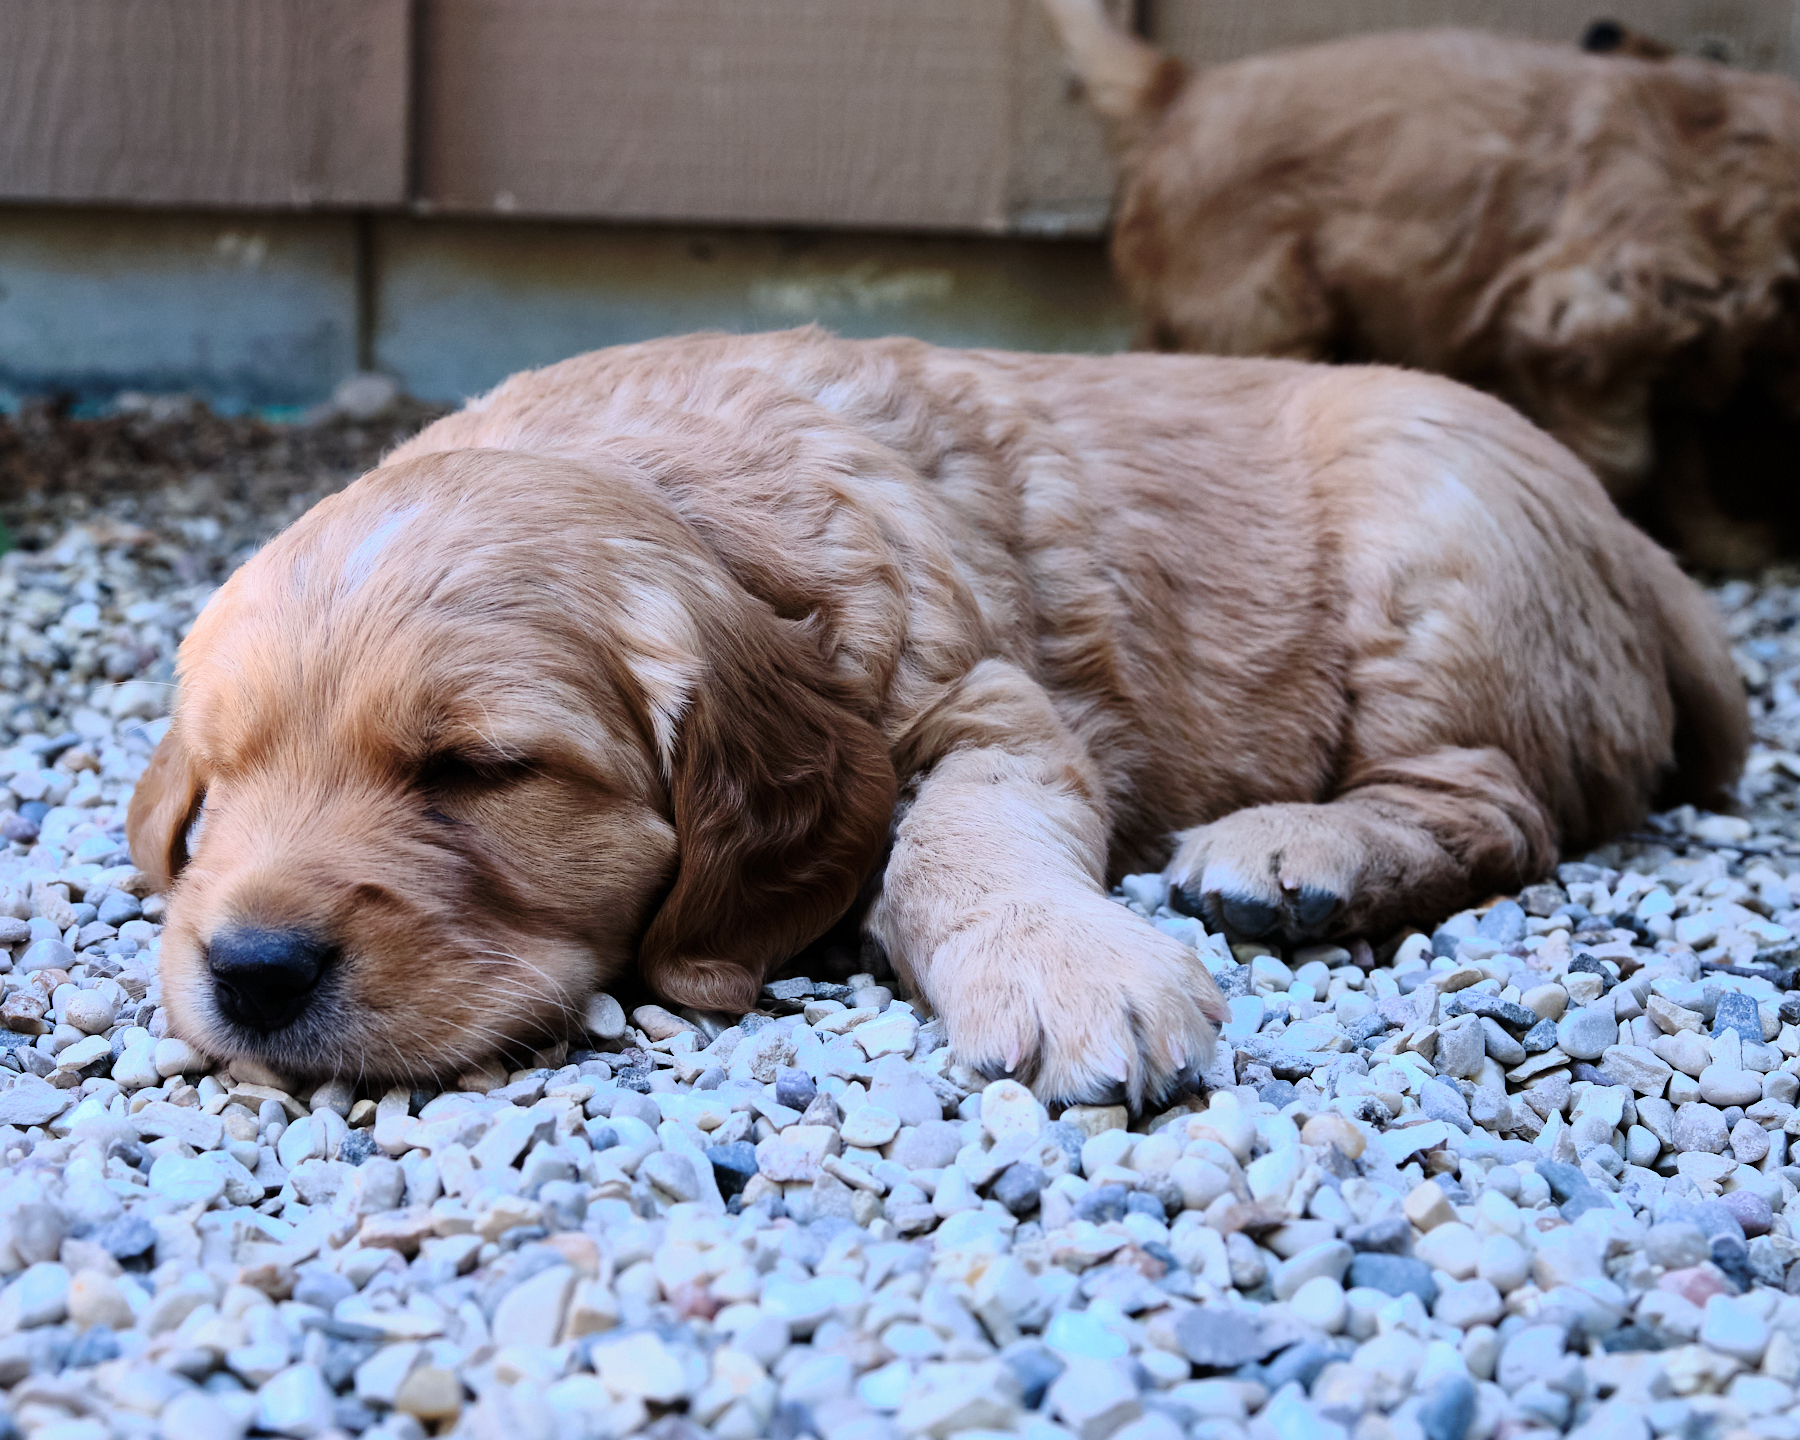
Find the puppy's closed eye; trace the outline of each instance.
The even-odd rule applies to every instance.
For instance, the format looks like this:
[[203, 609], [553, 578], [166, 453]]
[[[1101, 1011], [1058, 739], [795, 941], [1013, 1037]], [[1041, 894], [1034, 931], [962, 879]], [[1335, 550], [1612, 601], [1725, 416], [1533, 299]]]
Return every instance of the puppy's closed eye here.
[[465, 821], [455, 813], [459, 804], [494, 798], [541, 771], [532, 759], [489, 752], [442, 751], [431, 755], [418, 765], [413, 785], [426, 801], [425, 819], [449, 831], [461, 827]]
[[540, 772], [541, 767], [529, 757], [511, 756], [496, 751], [478, 752], [444, 751], [429, 755], [418, 767], [415, 784], [428, 794], [443, 795], [469, 794], [502, 789], [516, 784]]

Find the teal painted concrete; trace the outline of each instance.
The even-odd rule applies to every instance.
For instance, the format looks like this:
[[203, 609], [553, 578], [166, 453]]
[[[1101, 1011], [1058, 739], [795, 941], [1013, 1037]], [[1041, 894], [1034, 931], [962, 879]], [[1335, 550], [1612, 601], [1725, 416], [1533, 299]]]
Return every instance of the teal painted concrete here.
[[379, 276], [375, 350], [376, 364], [425, 398], [453, 399], [479, 392], [511, 372], [593, 348], [695, 330], [749, 331], [819, 323], [847, 336], [912, 335], [937, 343], [1039, 350], [1111, 351], [1128, 345], [1132, 326], [1098, 243], [900, 237], [849, 233], [803, 234], [466, 222], [382, 221], [376, 227], [373, 251]]
[[318, 402], [365, 357], [421, 398], [451, 401], [479, 392], [511, 372], [592, 348], [699, 329], [746, 331], [817, 322], [849, 336], [912, 334], [938, 343], [1043, 350], [1109, 351], [1129, 344], [1131, 321], [1097, 242], [679, 228], [343, 215], [286, 216], [0, 206], [0, 409], [29, 394], [60, 392], [99, 405], [123, 390], [196, 393], [221, 410], [300, 407]]
[[84, 401], [104, 400], [122, 390], [199, 392], [220, 408], [304, 404], [318, 399], [355, 366], [357, 333], [354, 222], [348, 217], [180, 214], [108, 209], [0, 207], [0, 404], [24, 394], [62, 392]]

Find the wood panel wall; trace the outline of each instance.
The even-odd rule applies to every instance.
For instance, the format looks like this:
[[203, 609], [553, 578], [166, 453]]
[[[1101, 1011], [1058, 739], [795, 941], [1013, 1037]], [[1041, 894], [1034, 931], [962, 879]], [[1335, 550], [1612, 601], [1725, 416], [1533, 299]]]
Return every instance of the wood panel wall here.
[[409, 0], [0, 0], [0, 199], [296, 208], [393, 205], [405, 202], [409, 91]]
[[1035, 0], [428, 0], [422, 9], [418, 199], [447, 211], [973, 230], [1012, 229], [1015, 217], [1054, 230], [1063, 211], [1091, 226], [1111, 188], [1104, 153], [1061, 72], [1052, 37]]
[[[350, 207], [479, 214], [1015, 233], [1098, 233], [1112, 185], [1099, 131], [1062, 62], [1036, 0], [0, 0], [0, 200], [292, 209]], [[1570, 42], [1602, 12], [1691, 49], [1715, 49], [1752, 68], [1793, 70], [1796, 0], [1591, 0], [1590, 9], [1556, 0], [1151, 0], [1143, 14], [1155, 41], [1198, 64], [1362, 30], [1455, 22]], [[1122, 16], [1134, 0], [1108, 0]]]

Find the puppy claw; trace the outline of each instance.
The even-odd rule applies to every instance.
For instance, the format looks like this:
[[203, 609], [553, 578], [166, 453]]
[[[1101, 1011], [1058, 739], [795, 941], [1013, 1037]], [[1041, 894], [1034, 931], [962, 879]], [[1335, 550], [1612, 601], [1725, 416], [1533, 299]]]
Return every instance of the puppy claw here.
[[1017, 1074], [1022, 1058], [1022, 1046], [1019, 1041], [1015, 1040], [1009, 1044], [1005, 1059], [1005, 1066], [1008, 1074]]

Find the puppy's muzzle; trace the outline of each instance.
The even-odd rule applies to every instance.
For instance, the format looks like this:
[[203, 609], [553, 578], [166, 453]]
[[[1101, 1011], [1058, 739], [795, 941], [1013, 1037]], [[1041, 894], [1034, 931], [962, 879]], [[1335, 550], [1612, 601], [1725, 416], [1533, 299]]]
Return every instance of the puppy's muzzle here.
[[233, 926], [216, 931], [207, 946], [207, 958], [218, 1009], [231, 1023], [265, 1034], [286, 1027], [303, 1013], [335, 951], [310, 932], [298, 929]]

